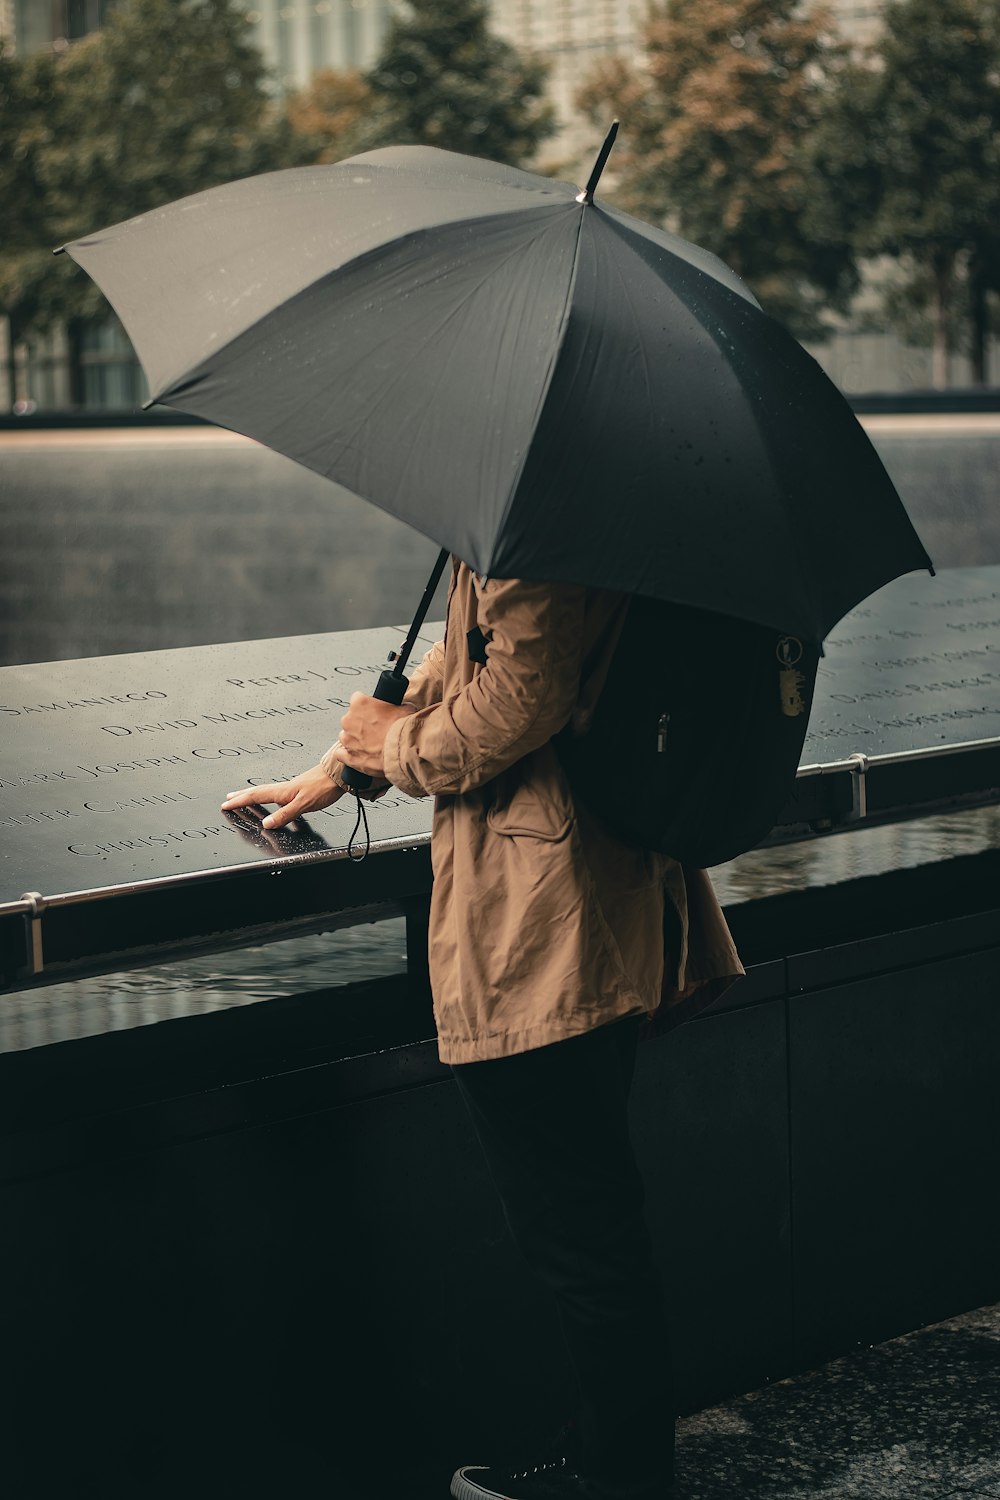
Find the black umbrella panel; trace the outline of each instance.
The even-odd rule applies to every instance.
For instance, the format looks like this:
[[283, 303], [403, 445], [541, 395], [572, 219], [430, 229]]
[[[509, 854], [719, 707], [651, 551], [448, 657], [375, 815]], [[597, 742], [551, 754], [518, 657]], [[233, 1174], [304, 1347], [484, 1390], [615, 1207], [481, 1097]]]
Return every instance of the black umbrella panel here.
[[149, 377], [152, 399], [251, 436], [375, 503], [487, 575], [583, 583], [705, 608], [787, 631], [817, 644], [846, 611], [895, 575], [930, 565], [895, 490], [854, 414], [814, 360], [761, 309], [737, 277], [706, 251], [548, 178], [430, 148], [399, 146], [335, 164], [266, 174], [211, 189], [69, 245], [65, 248], [97, 281], [121, 317]]

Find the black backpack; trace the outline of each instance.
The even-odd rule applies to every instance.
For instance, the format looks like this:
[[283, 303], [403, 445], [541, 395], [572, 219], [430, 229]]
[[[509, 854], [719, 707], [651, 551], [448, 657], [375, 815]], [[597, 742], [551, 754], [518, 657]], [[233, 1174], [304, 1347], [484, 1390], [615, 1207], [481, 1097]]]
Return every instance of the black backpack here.
[[668, 854], [682, 863], [701, 868], [723, 863], [755, 846], [768, 834], [792, 790], [808, 722], [820, 651], [780, 631], [692, 608], [636, 597], [632, 598], [606, 681], [586, 733], [561, 730], [555, 742], [575, 799], [622, 840]]

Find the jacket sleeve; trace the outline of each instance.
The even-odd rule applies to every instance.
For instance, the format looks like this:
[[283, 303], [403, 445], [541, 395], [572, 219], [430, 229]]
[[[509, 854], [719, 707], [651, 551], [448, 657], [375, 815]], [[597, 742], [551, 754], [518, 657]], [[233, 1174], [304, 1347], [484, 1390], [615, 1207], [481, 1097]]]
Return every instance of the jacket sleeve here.
[[403, 702], [406, 706], [421, 709], [434, 705], [441, 701], [443, 689], [444, 641], [438, 641], [424, 656], [417, 668], [413, 671]]
[[427, 707], [391, 725], [385, 741], [384, 764], [388, 779], [411, 796], [463, 794], [493, 779], [509, 766], [545, 743], [567, 723], [579, 690], [586, 591], [581, 587], [493, 579], [477, 584], [477, 623], [486, 640], [486, 664], [466, 686], [436, 705]]
[[[443, 642], [437, 642], [425, 655], [413, 673], [403, 701], [404, 705], [413, 709], [423, 708], [440, 701], [443, 683]], [[340, 786], [345, 787], [341, 774], [342, 763], [337, 759], [332, 745], [321, 758], [319, 763], [328, 776]], [[374, 787], [369, 792], [360, 794], [368, 800], [375, 800], [388, 789], [389, 782], [376, 778]]]

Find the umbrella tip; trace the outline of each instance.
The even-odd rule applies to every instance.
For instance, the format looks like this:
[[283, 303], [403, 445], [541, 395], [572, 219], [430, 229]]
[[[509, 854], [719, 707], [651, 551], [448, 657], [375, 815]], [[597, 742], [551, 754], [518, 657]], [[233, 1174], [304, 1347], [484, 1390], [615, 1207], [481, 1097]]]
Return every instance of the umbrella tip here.
[[66, 249], [66, 245], [61, 245], [52, 249], [52, 255], [57, 255], [65, 253]]
[[576, 201], [582, 204], [592, 203], [595, 190], [604, 168], [617, 135], [620, 121], [614, 118], [599, 152], [592, 171], [585, 187], [576, 197]]

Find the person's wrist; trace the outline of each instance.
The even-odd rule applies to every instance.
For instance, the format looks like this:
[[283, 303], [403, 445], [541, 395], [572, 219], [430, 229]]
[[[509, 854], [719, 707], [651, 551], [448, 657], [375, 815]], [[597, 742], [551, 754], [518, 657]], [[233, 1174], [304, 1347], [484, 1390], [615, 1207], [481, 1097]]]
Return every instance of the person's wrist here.
[[334, 754], [335, 746], [331, 746], [325, 753], [318, 764], [318, 769], [324, 773], [335, 784], [343, 788], [343, 784], [338, 775], [341, 768], [341, 763]]

